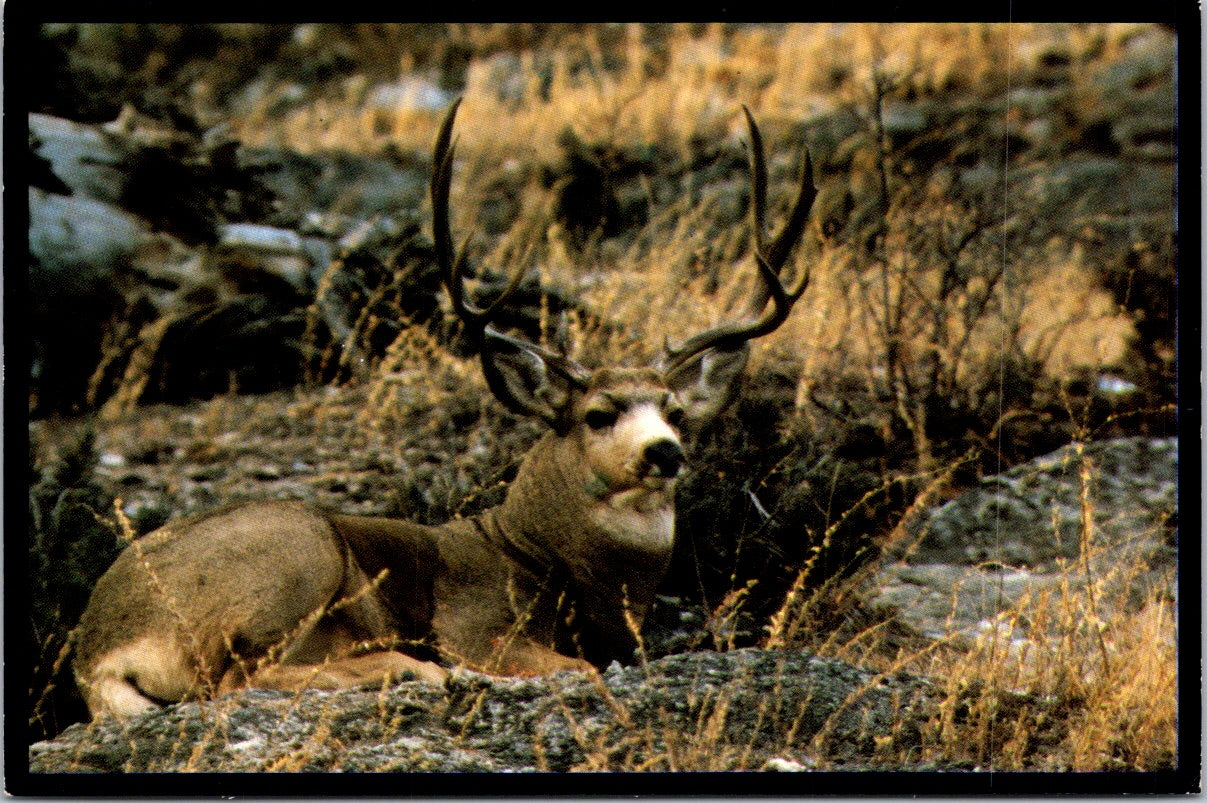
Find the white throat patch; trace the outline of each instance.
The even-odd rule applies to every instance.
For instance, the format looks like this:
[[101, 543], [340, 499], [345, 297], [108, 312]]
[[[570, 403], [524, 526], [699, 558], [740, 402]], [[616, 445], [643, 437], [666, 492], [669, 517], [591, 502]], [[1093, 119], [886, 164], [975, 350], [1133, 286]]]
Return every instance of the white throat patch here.
[[674, 512], [671, 500], [661, 493], [647, 491], [643, 489], [634, 489], [615, 494], [594, 506], [590, 513], [592, 523], [615, 540], [648, 551], [670, 550], [673, 544], [674, 532]]

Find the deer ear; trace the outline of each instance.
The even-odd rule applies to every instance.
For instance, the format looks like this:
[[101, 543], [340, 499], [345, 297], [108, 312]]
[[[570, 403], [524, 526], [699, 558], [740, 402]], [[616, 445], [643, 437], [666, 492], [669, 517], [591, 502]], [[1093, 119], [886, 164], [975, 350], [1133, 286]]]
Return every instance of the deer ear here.
[[521, 415], [539, 417], [557, 430], [563, 422], [578, 378], [563, 366], [546, 360], [544, 356], [513, 342], [496, 342], [482, 361], [484, 375], [494, 395], [512, 411]]
[[749, 348], [744, 342], [739, 348], [727, 350], [706, 349], [666, 375], [665, 380], [684, 406], [684, 427], [690, 433], [698, 432], [726, 409], [734, 399], [749, 356]]

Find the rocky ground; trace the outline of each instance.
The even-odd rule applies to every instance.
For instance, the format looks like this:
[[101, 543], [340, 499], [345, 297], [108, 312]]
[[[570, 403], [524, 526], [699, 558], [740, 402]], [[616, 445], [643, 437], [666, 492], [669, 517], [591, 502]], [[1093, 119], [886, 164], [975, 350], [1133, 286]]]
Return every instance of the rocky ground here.
[[[426, 154], [302, 154], [175, 132], [126, 112], [107, 125], [78, 124], [49, 114], [31, 114], [31, 284], [35, 314], [30, 465], [46, 470], [85, 423], [79, 410], [95, 407], [97, 495], [113, 500], [139, 534], [179, 516], [250, 498], [298, 498], [343, 510], [438, 522], [494, 504], [539, 427], [501, 412], [443, 324], [431, 255], [419, 215], [429, 170]], [[1115, 425], [1094, 439], [990, 475], [956, 498], [914, 517], [859, 579], [860, 605], [924, 645], [971, 649], [1000, 632], [1016, 652], [1043, 638], [1047, 623], [1034, 604], [1098, 579], [1094, 627], [1156, 600], [1177, 608], [1177, 440], [1160, 426], [1120, 431], [1151, 409], [1166, 417], [1176, 362], [1173, 337], [1176, 35], [1155, 25], [1118, 40], [1112, 61], [1076, 52], [1056, 40], [1028, 54], [1013, 83], [896, 99], [885, 108], [883, 135], [905, 165], [949, 165], [951, 186], [993, 200], [1002, 152], [1009, 151], [1012, 199], [1037, 226], [1071, 244], [1136, 330], [1124, 377], [1089, 376], [1089, 394]], [[183, 704], [125, 723], [76, 724], [28, 751], [36, 773], [295, 770], [528, 771], [587, 769], [985, 769], [996, 760], [934, 760], [953, 722], [967, 721], [974, 689], [936, 678], [873, 670], [798, 649], [709, 652], [708, 608], [663, 596], [650, 619], [647, 646], [654, 660], [600, 674], [517, 680], [458, 673], [445, 690], [406, 682], [393, 688], [296, 695], [256, 691], [212, 702]], [[686, 156], [650, 148], [610, 152], [613, 212], [690, 193], [716, 206], [716, 228], [734, 228], [745, 216], [744, 155], [736, 140]], [[859, 238], [869, 207], [856, 157], [866, 121], [834, 101], [799, 126], [816, 154], [824, 192], [817, 211], [826, 238]], [[1030, 733], [1022, 749], [1029, 767], [1066, 768], [1067, 700], [1006, 688], [985, 721], [992, 742], [1003, 723]], [[507, 232], [521, 210], [514, 199], [533, 174], [592, 179], [591, 144], [567, 139], [563, 164], [533, 165], [528, 175], [504, 173], [478, 214], [489, 236]], [[579, 300], [536, 287], [515, 326], [532, 327], [542, 309], [578, 308]], [[395, 372], [368, 370], [406, 328], [402, 320], [423, 325]], [[1029, 458], [1071, 440], [1045, 409], [1047, 432], [1019, 449]], [[557, 224], [572, 233], [600, 210], [571, 208], [561, 196]], [[842, 457], [874, 463], [888, 449], [873, 437], [871, 454]], [[1122, 748], [1098, 765], [1132, 768]], [[784, 180], [792, 165], [773, 164], [773, 179]]]
[[981, 481], [979, 486], [923, 516], [912, 525], [910, 535], [887, 549], [871, 583], [873, 604], [890, 607], [897, 617], [931, 638], [957, 638], [968, 643], [999, 626], [1015, 640], [1029, 636], [1026, 622], [1014, 628], [1001, 623], [1023, 600], [1081, 584], [1086, 573], [1100, 579], [1099, 595], [1119, 607], [1111, 612], [1119, 615], [1150, 600], [1154, 592], [1172, 601], [1177, 599], [1177, 439], [1127, 438], [1065, 447], [1053, 453]]
[[[291, 694], [257, 690], [212, 702], [180, 704], [125, 723], [80, 723], [29, 750], [33, 772], [295, 771], [527, 771], [667, 769], [977, 769], [975, 761], [920, 759], [937, 738], [945, 707], [962, 704], [948, 682], [896, 672], [880, 673], [798, 650], [745, 649], [722, 653], [696, 650], [625, 668], [614, 665], [597, 678], [573, 673], [519, 681], [458, 672], [445, 690], [410, 681], [387, 689]], [[1132, 439], [1088, 444], [1079, 457], [1072, 446], [993, 478], [923, 517], [861, 587], [869, 606], [931, 643], [970, 644], [996, 621], [1010, 621], [1019, 600], [1079, 579], [1082, 492], [1099, 527], [1091, 549], [1095, 573], [1141, 561], [1143, 570], [1118, 577], [1143, 578], [1132, 597], [1147, 601], [1156, 587], [1170, 601], [1177, 600], [1172, 521], [1176, 518], [1176, 440]], [[355, 392], [324, 391], [226, 399], [189, 408], [153, 407], [98, 434], [99, 473], [135, 519], [153, 510], [206, 508], [219, 498], [302, 497], [360, 511], [381, 512], [389, 495], [388, 450], [339, 448], [342, 439], [353, 438], [351, 404], [364, 400]], [[1023, 717], [1038, 730], [1031, 747], [1036, 765], [1064, 733], [1059, 701], [1006, 690], [1001, 717]], [[702, 640], [699, 617], [664, 597], [646, 640], [652, 652]], [[1124, 614], [1128, 595], [1115, 593], [1122, 607], [1101, 611], [1104, 618]], [[1043, 636], [1004, 628], [1007, 641]], [[1093, 475], [1083, 487], [1082, 459], [1092, 461]], [[422, 437], [394, 448], [414, 451]]]
[[31, 769], [36, 772], [286, 771], [425, 771], [448, 772], [604, 770], [793, 770], [876, 766], [876, 758], [920, 745], [924, 725], [938, 700], [935, 689], [923, 679], [906, 676], [883, 677], [795, 651], [741, 650], [723, 654], [706, 652], [668, 657], [636, 668], [614, 666], [596, 677], [573, 673], [533, 679], [497, 679], [466, 672], [455, 675], [444, 690], [413, 682], [382, 690], [289, 694], [257, 690], [212, 703], [184, 704], [122, 724], [111, 722], [72, 726], [57, 739], [31, 747]]

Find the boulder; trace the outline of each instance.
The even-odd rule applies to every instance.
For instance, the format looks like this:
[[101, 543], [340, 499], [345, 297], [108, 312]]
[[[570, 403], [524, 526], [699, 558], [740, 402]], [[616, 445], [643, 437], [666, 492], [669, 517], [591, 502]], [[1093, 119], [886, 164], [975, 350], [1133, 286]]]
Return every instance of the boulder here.
[[811, 765], [819, 753], [837, 764], [868, 762], [880, 749], [905, 748], [918, 739], [922, 723], [933, 714], [936, 691], [927, 681], [903, 674], [885, 677], [803, 652], [745, 649], [724, 653], [702, 652], [672, 656], [625, 669], [615, 665], [597, 677], [575, 672], [528, 679], [494, 678], [467, 671], [455, 673], [445, 689], [413, 681], [382, 689], [288, 693], [256, 689], [210, 702], [172, 705], [122, 723], [111, 719], [70, 727], [53, 740], [36, 743], [29, 750], [31, 772], [266, 771], [564, 771], [574, 769], [779, 769]]
[[[871, 606], [888, 609], [899, 620], [927, 637], [949, 639], [958, 645], [1000, 625], [1023, 600], [1056, 599], [1063, 588], [1084, 588], [1087, 575], [1098, 584], [1099, 616], [1105, 619], [1142, 604], [1156, 592], [1176, 599], [1177, 439], [1135, 437], [1064, 446], [1055, 452], [981, 481], [980, 486], [919, 517], [907, 529], [906, 536], [886, 547], [880, 567], [870, 581]], [[1012, 621], [1018, 637], [1028, 632], [1026, 620]]]

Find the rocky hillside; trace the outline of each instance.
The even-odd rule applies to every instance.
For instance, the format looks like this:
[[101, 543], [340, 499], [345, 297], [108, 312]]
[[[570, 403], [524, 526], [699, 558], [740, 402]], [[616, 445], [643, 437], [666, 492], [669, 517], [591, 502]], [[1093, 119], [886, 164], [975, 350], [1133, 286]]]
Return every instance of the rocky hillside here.
[[873, 678], [871, 673], [802, 653], [742, 650], [723, 654], [703, 652], [676, 656], [625, 669], [615, 666], [595, 678], [576, 673], [521, 680], [497, 679], [471, 673], [457, 674], [443, 691], [415, 681], [389, 689], [293, 695], [258, 690], [213, 703], [185, 704], [123, 724], [74, 725], [55, 740], [34, 745], [29, 755], [34, 772], [292, 771], [391, 772], [560, 772], [574, 770], [800, 770], [820, 767], [871, 767], [877, 758], [919, 747], [938, 694], [925, 680], [904, 676]]
[[[195, 770], [440, 770], [445, 771], [917, 769], [1170, 771], [1179, 763], [1178, 576], [1177, 170], [1178, 33], [1163, 25], [124, 26], [51, 24], [40, 30], [29, 123], [29, 500], [31, 766], [36, 773]], [[306, 499], [341, 510], [437, 523], [496, 504], [540, 428], [495, 404], [439, 288], [426, 203], [432, 137], [444, 108], [461, 96], [452, 228], [468, 249], [474, 301], [489, 303], [514, 265], [529, 271], [500, 326], [567, 347], [586, 364], [640, 363], [666, 338], [676, 341], [727, 316], [754, 273], [743, 103], [759, 122], [769, 151], [768, 217], [777, 228], [807, 145], [821, 194], [792, 271], [811, 270], [811, 283], [788, 323], [754, 350], [745, 389], [728, 415], [694, 444], [677, 502], [677, 550], [632, 667], [520, 681], [459, 673], [445, 690], [421, 686], [288, 696], [263, 691], [171, 708], [128, 723], [86, 723], [68, 673], [68, 635], [96, 578], [127, 538], [220, 504], [265, 497]]]
[[[623, 668], [615, 664], [598, 677], [569, 673], [534, 679], [500, 679], [459, 670], [442, 690], [413, 680], [391, 688], [293, 694], [255, 690], [211, 702], [181, 704], [122, 723], [112, 720], [73, 725], [53, 740], [29, 748], [33, 772], [486, 771], [645, 770], [988, 769], [994, 760], [944, 746], [944, 728], [976, 719], [986, 687], [915, 675], [890, 668], [874, 671], [797, 650], [740, 649], [728, 652], [692, 651]], [[1176, 443], [1124, 440], [1091, 445], [1077, 456], [1071, 448], [985, 481], [985, 488], [1009, 487], [1009, 494], [976, 489], [938, 509], [915, 529], [911, 547], [899, 549], [863, 587], [871, 608], [888, 608], [890, 621], [945, 650], [993, 649], [1041, 655], [1058, 641], [1077, 635], [1053, 615], [1040, 631], [1037, 597], [1078, 583], [1084, 566], [1102, 581], [1094, 615], [1104, 628], [1119, 626], [1132, 614], [1178, 600], [1170, 518], [1175, 512]], [[985, 725], [1003, 745], [1011, 732], [1026, 732], [1025, 766], [1066, 770], [1070, 757], [1061, 746], [1072, 730], [1068, 699], [997, 687]], [[1098, 534], [1084, 542], [1077, 535], [1083, 508], [1100, 524]], [[1094, 462], [1093, 480], [1082, 474], [1080, 458]], [[1068, 527], [1049, 528], [1051, 517], [1070, 519]], [[1004, 554], [1019, 547], [1029, 550], [1023, 557]], [[649, 635], [673, 642], [675, 632]]]

